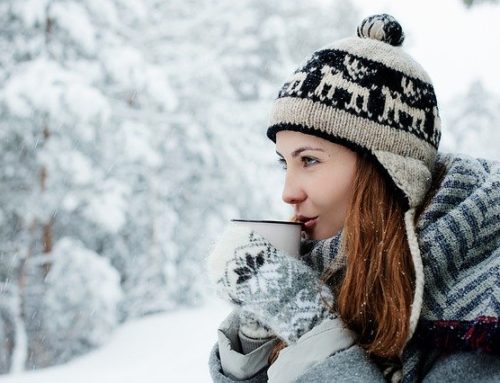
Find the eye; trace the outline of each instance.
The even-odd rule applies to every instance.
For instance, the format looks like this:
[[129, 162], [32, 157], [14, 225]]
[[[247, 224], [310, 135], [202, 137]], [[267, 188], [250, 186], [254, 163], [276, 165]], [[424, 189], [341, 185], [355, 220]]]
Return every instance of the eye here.
[[[317, 159], [310, 157], [305, 156], [300, 158], [305, 168], [306, 167], [310, 167], [320, 162]], [[287, 167], [285, 159], [281, 158], [278, 158], [277, 160], [280, 165], [281, 165], [282, 169], [286, 170], [288, 168]]]
[[282, 169], [286, 170], [287, 169], [286, 165], [286, 161], [282, 158], [278, 158], [277, 160], [280, 165], [281, 165]]
[[308, 167], [320, 162], [316, 159], [311, 157], [303, 156], [305, 157], [301, 157], [302, 162], [303, 162], [305, 167]]

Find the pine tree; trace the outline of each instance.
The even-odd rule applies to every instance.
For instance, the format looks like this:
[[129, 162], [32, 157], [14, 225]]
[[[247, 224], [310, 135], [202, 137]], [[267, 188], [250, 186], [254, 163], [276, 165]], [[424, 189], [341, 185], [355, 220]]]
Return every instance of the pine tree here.
[[448, 114], [446, 119], [448, 122], [447, 127], [446, 150], [461, 152], [476, 157], [500, 160], [500, 153], [498, 149], [498, 142], [500, 142], [500, 133], [498, 129], [500, 122], [500, 99], [493, 93], [487, 90], [479, 80], [470, 85], [468, 91], [451, 102]]
[[55, 245], [50, 255], [33, 255], [27, 273], [32, 281], [42, 278], [39, 272], [43, 264], [50, 263], [50, 270], [40, 283], [30, 283], [26, 289], [27, 302], [32, 302], [26, 309], [26, 315], [33, 319], [27, 322], [28, 331], [31, 335], [29, 357], [27, 361], [27, 368], [38, 368], [62, 363], [105, 343], [118, 323], [118, 304], [122, 298], [119, 273], [106, 260], [94, 252], [89, 250], [79, 241], [69, 238], [61, 238]]
[[[208, 248], [229, 218], [289, 218], [280, 198], [281, 176], [275, 163], [272, 145], [265, 136], [267, 112], [282, 83], [307, 53], [337, 38], [352, 33], [357, 18], [349, 2], [336, 2], [327, 10], [319, 3], [303, 2], [293, 5], [283, 0], [270, 3], [262, 0], [214, 1], [187, 0], [182, 2], [119, 0], [10, 0], [0, 3], [0, 45], [7, 54], [0, 55], [0, 161], [0, 268], [1, 284], [0, 330], [8, 340], [0, 351], [0, 371], [61, 363], [98, 345], [95, 335], [110, 331], [119, 321], [202, 301], [207, 289], [204, 261]], [[91, 272], [101, 273], [114, 293], [112, 299], [97, 288]], [[79, 334], [72, 334], [68, 326], [81, 317], [87, 325], [78, 327]], [[89, 286], [72, 289], [69, 276]]]
[[[288, 219], [287, 213], [280, 200], [281, 176], [274, 162], [272, 143], [265, 137], [265, 128], [271, 103], [285, 79], [312, 50], [346, 34], [351, 35], [357, 20], [356, 13], [349, 2], [336, 2], [327, 10], [317, 4], [302, 2], [291, 5], [285, 1], [268, 2], [259, 0], [205, 2], [195, 0], [181, 3], [158, 2], [158, 10], [164, 17], [161, 22], [172, 27], [163, 34], [163, 49], [158, 50], [158, 61], [173, 62], [172, 86], [178, 96], [180, 106], [172, 123], [173, 141], [165, 145], [173, 160], [167, 166], [175, 176], [170, 201], [179, 218], [175, 222], [174, 233], [177, 249], [175, 256], [170, 256], [167, 269], [174, 282], [169, 284], [171, 294], [179, 303], [200, 301], [207, 284], [202, 263], [210, 244], [230, 218], [241, 217], [262, 219], [277, 218]], [[318, 30], [325, 31], [321, 35], [313, 32]]]

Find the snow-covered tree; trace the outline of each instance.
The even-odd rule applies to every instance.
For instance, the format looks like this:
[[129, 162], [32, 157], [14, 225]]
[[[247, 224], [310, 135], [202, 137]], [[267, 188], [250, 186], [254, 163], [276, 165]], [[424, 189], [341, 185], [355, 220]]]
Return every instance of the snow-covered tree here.
[[[105, 343], [118, 323], [119, 319], [118, 305], [122, 297], [119, 273], [110, 265], [108, 260], [89, 250], [79, 241], [69, 238], [62, 238], [54, 246], [50, 255], [34, 255], [27, 261], [27, 286], [24, 293], [28, 299], [24, 299], [26, 316], [32, 319], [27, 322], [27, 328], [30, 335], [28, 353], [27, 368], [39, 368], [63, 362]], [[51, 265], [49, 271], [45, 276], [39, 271], [47, 264]]]
[[498, 3], [498, 0], [462, 0], [462, 1], [466, 6], [468, 8], [485, 3]]
[[[264, 135], [270, 107], [281, 85], [304, 57], [313, 50], [339, 37], [352, 34], [357, 16], [350, 2], [334, 2], [328, 10], [316, 2], [296, 2], [292, 5], [285, 1], [268, 2], [263, 0], [225, 1], [208, 2], [193, 0], [180, 3], [159, 1], [158, 8], [164, 17], [161, 22], [172, 26], [164, 30], [155, 28], [162, 38], [157, 55], [160, 62], [176, 62], [169, 70], [173, 70], [170, 77], [180, 104], [173, 127], [176, 150], [167, 149], [175, 160], [167, 166], [177, 171], [173, 180], [173, 208], [179, 212], [179, 220], [174, 229], [174, 237], [178, 246], [176, 256], [169, 258], [169, 270], [175, 270], [174, 297], [181, 302], [191, 301], [207, 288], [199, 289], [207, 283], [199, 262], [205, 258], [209, 244], [230, 218], [238, 217], [255, 218], [289, 218], [280, 201], [281, 175], [273, 165], [275, 154], [271, 144]], [[311, 33], [315, 30], [323, 30], [323, 34]], [[182, 166], [187, 160], [189, 167]]]
[[[9, 281], [7, 277], [3, 276], [2, 282], [0, 286], [0, 338], [2, 341], [0, 344], [0, 373], [6, 373], [11, 371], [12, 361], [14, 354], [14, 348], [20, 341], [15, 337], [25, 333], [25, 331], [20, 332], [16, 330], [16, 325], [20, 323], [18, 314], [19, 310], [19, 295], [17, 289], [16, 281]], [[27, 348], [23, 343], [23, 351]]]
[[443, 148], [449, 151], [455, 151], [464, 153], [476, 157], [500, 160], [500, 152], [499, 148], [500, 138], [500, 99], [492, 92], [485, 88], [481, 82], [477, 81], [472, 83], [466, 93], [457, 97], [450, 103], [446, 117], [447, 124], [444, 128], [446, 134], [443, 134]]
[[[81, 239], [89, 251], [98, 251], [103, 256], [103, 243], [117, 236], [129, 218], [127, 214], [128, 205], [135, 181], [128, 169], [112, 172], [115, 163], [120, 162], [128, 165], [136, 160], [135, 137], [128, 135], [135, 147], [123, 146], [127, 129], [120, 130], [125, 121], [129, 124], [145, 116], [133, 112], [138, 99], [148, 105], [171, 105], [162, 75], [156, 67], [145, 62], [141, 54], [127, 47], [130, 32], [141, 28], [133, 28], [146, 20], [144, 9], [134, 1], [3, 1], [1, 14], [3, 29], [0, 43], [15, 54], [2, 59], [0, 106], [2, 112], [1, 155], [5, 165], [1, 172], [3, 193], [1, 207], [2, 233], [1, 250], [7, 260], [16, 259], [18, 266], [10, 278], [18, 287], [20, 310], [19, 320], [26, 322], [28, 328], [48, 329], [51, 323], [38, 323], [33, 327], [33, 318], [25, 313], [38, 304], [27, 291], [37, 290], [44, 291], [47, 276], [51, 269], [50, 256], [54, 242], [65, 236]], [[29, 271], [40, 278], [27, 278], [26, 264], [33, 265], [30, 259], [35, 254], [46, 254], [47, 262], [37, 262], [40, 273]], [[69, 354], [56, 356], [65, 349], [76, 352], [74, 348], [60, 345], [43, 365], [67, 358]], [[46, 340], [47, 334], [29, 331], [32, 352], [35, 336]], [[131, 169], [133, 175], [141, 176], [145, 167], [134, 165]], [[35, 350], [29, 357], [35, 360], [40, 357]], [[73, 255], [69, 250], [65, 254], [69, 262]], [[135, 98], [136, 91], [142, 91], [143, 97]], [[52, 321], [52, 316], [44, 316], [43, 321]], [[60, 313], [69, 317], [73, 314], [68, 311]]]
[[[122, 298], [117, 302], [120, 321], [201, 301], [206, 290], [204, 260], [210, 243], [230, 217], [287, 218], [288, 213], [280, 201], [281, 177], [265, 132], [269, 108], [282, 83], [305, 55], [336, 38], [351, 34], [358, 18], [350, 2], [335, 1], [326, 9], [322, 2], [299, 2], [251, 0], [236, 2], [227, 0], [167, 2], [158, 0], [8, 0], [0, 3], [0, 45], [7, 54], [0, 54], [0, 161], [0, 266], [2, 303], [0, 329], [10, 341], [0, 349], [0, 368], [22, 369], [26, 360], [29, 367], [57, 364], [97, 344], [90, 334], [66, 334], [65, 326], [80, 315], [101, 329], [113, 327], [100, 319], [113, 315], [100, 306], [94, 322], [87, 314], [95, 302], [106, 301], [96, 289], [76, 291], [70, 300], [61, 293], [68, 282], [61, 273], [77, 274], [77, 269], [68, 266], [80, 258], [91, 266], [107, 260], [108, 275], [118, 272]], [[88, 274], [85, 281], [92, 287], [97, 280]]]

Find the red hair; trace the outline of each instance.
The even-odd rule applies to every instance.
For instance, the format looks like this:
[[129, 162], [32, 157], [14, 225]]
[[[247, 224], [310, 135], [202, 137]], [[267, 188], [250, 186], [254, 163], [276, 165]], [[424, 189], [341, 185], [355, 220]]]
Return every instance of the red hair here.
[[[339, 285], [338, 278], [327, 268], [321, 278], [331, 289], [338, 300], [332, 310], [338, 313], [347, 326], [359, 335], [359, 343], [369, 354], [385, 358], [397, 358], [402, 352], [409, 334], [409, 321], [414, 291], [414, 270], [405, 230], [404, 214], [408, 207], [406, 200], [377, 162], [365, 156], [357, 156], [356, 173], [353, 186], [353, 194], [343, 228], [343, 237], [342, 250], [346, 257], [345, 275]], [[280, 352], [287, 344], [281, 340], [275, 346], [269, 358], [270, 363], [274, 362]], [[416, 211], [416, 220], [430, 200], [433, 193], [429, 192], [425, 202]], [[444, 168], [436, 179], [440, 182]], [[432, 191], [436, 190], [439, 185], [433, 184]]]

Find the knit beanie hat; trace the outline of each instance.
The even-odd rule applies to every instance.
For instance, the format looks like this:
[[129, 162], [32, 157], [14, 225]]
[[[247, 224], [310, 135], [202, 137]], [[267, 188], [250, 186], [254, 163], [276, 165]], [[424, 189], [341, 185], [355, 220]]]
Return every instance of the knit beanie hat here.
[[404, 218], [407, 237], [415, 272], [415, 290], [411, 310], [409, 340], [413, 334], [420, 315], [423, 297], [424, 278], [422, 261], [415, 229], [415, 210], [422, 202], [431, 185], [432, 172], [441, 135], [439, 114], [435, 94], [430, 78], [423, 68], [401, 48], [404, 38], [404, 33], [399, 23], [391, 15], [381, 14], [365, 18], [357, 29], [357, 36], [336, 41], [314, 52], [292, 75], [282, 87], [272, 107], [267, 136], [276, 143], [276, 133], [285, 129], [317, 136], [348, 147], [375, 160], [400, 192], [405, 196], [408, 203]]
[[357, 36], [336, 41], [316, 51], [293, 74], [282, 87], [272, 107], [267, 135], [275, 143], [277, 131], [291, 130], [313, 135], [347, 146], [358, 152], [366, 152], [380, 163], [396, 186], [407, 198], [409, 207], [416, 207], [421, 203], [430, 186], [432, 169], [440, 140], [440, 121], [436, 99], [431, 81], [424, 69], [401, 48], [404, 38], [404, 33], [399, 23], [391, 15], [381, 14], [365, 18], [357, 30]]

